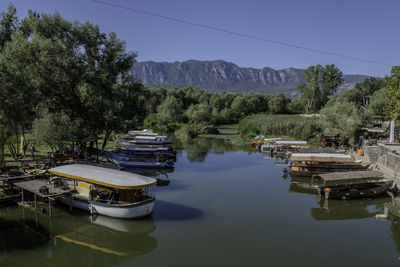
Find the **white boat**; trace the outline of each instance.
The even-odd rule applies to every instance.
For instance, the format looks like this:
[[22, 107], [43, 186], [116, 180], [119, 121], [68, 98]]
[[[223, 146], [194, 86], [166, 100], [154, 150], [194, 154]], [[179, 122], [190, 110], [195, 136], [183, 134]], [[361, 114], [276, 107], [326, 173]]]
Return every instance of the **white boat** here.
[[128, 132], [128, 135], [135, 137], [136, 136], [156, 136], [160, 135], [158, 133], [154, 133], [151, 129], [144, 129], [142, 130], [132, 130]]
[[75, 190], [71, 196], [60, 197], [60, 201], [68, 205], [97, 214], [118, 218], [126, 218], [124, 219], [139, 218], [151, 214], [154, 206], [155, 197], [147, 193], [147, 188], [156, 184], [158, 180], [144, 176], [128, 172], [121, 171], [109, 168], [80, 164], [74, 164], [56, 167], [49, 170], [49, 172], [59, 177], [62, 181], [62, 186]]
[[111, 153], [104, 153], [102, 156], [110, 162], [115, 164], [115, 165], [119, 167], [134, 168], [173, 168], [174, 166], [174, 160], [172, 159], [162, 159], [157, 157], [153, 158], [137, 157], [136, 158], [127, 156], [122, 154], [114, 153], [109, 152]]
[[274, 144], [277, 143], [275, 142], [281, 140], [281, 138], [266, 138], [265, 137], [264, 142], [260, 147], [260, 150], [263, 152], [272, 152], [274, 148]]

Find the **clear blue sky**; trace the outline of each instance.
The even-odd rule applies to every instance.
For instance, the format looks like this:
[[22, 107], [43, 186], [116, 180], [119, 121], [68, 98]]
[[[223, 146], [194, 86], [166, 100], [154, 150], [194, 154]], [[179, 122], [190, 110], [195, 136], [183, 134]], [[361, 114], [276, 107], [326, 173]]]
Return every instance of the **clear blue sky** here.
[[[400, 1], [396, 0], [271, 0], [249, 0], [243, 1], [223, 0], [101, 0], [115, 4], [233, 31], [292, 44], [385, 63], [392, 65], [400, 65], [399, 45], [400, 41]], [[215, 60], [220, 59], [234, 63], [242, 67], [269, 67], [280, 69], [289, 67], [302, 68], [317, 64], [335, 64], [346, 74], [363, 74], [383, 77], [390, 74], [390, 66], [370, 64], [277, 45], [187, 25], [96, 3], [90, 0], [12, 0], [0, 0], [0, 10], [5, 11], [8, 3], [15, 4], [19, 18], [25, 17], [29, 9], [47, 13], [59, 12], [65, 19], [98, 24], [104, 32], [116, 32], [119, 39], [126, 41], [127, 49], [138, 53], [137, 61], [147, 60], [172, 62], [192, 59], [203, 60]]]

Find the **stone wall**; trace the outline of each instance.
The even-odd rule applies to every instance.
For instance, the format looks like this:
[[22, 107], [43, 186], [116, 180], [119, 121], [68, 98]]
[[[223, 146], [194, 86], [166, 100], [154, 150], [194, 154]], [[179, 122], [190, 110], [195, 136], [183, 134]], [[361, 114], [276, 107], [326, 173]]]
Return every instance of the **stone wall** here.
[[378, 153], [378, 157], [376, 163], [379, 169], [384, 173], [386, 177], [390, 179], [394, 179], [397, 184], [400, 184], [400, 144], [399, 146], [395, 146], [384, 144], [378, 144], [377, 147]]

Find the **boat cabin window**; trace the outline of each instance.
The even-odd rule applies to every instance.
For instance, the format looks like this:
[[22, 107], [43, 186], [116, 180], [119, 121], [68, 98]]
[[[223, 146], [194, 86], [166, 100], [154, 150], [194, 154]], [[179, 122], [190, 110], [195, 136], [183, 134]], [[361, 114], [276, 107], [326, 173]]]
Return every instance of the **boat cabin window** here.
[[128, 190], [119, 190], [119, 199], [120, 201], [133, 202], [140, 201], [144, 199], [144, 193], [142, 189], [130, 189]]

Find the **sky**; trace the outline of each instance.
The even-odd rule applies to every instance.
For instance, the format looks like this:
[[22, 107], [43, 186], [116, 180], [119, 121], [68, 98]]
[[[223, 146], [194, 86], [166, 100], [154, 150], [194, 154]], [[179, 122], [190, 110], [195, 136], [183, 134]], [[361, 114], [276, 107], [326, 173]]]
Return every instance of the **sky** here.
[[[150, 0], [101, 0], [124, 8], [115, 7], [89, 0], [0, 0], [0, 10], [4, 12], [10, 2], [16, 7], [18, 17], [22, 19], [26, 16], [28, 10], [34, 10], [40, 13], [58, 13], [67, 20], [97, 24], [104, 33], [115, 32], [118, 38], [125, 41], [127, 50], [136, 52], [138, 61], [174, 62], [192, 59], [199, 60], [223, 60], [234, 63], [241, 67], [285, 69], [289, 67], [302, 68], [318, 64], [334, 64], [345, 74], [361, 74], [382, 77], [390, 75], [391, 66], [400, 65], [399, 45], [400, 41], [399, 27], [400, 23], [400, 1], [396, 0], [266, 0]], [[382, 63], [378, 64], [367, 63], [362, 61], [323, 54], [244, 37], [169, 20], [136, 12], [131, 9], [139, 10], [242, 34], [308, 48], [325, 51], [350, 57]]]

